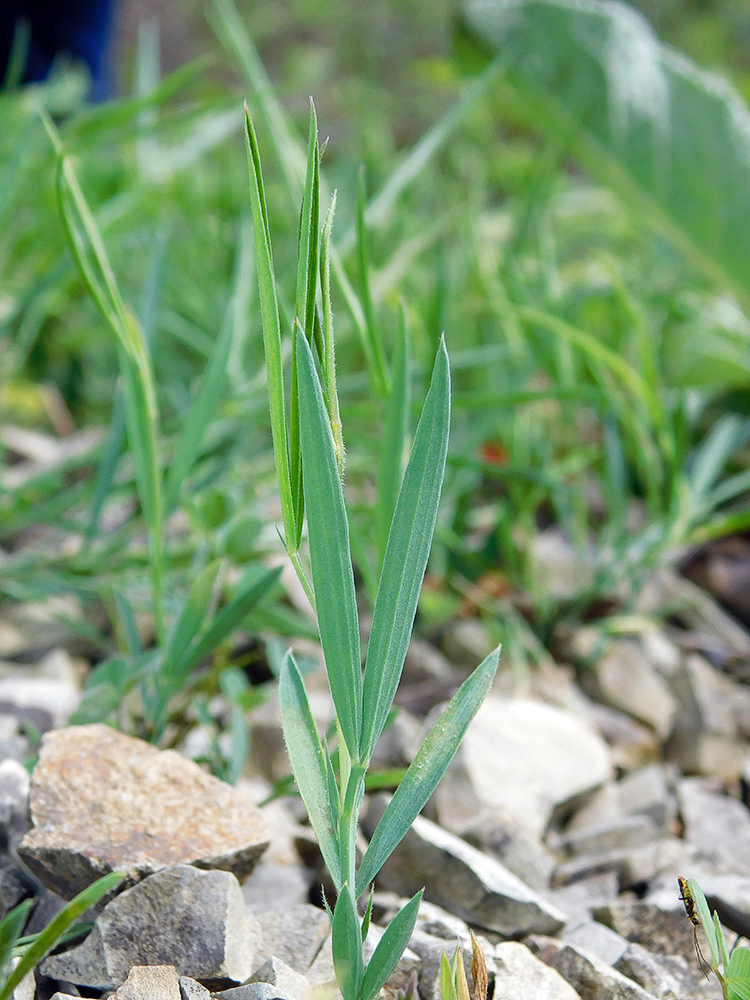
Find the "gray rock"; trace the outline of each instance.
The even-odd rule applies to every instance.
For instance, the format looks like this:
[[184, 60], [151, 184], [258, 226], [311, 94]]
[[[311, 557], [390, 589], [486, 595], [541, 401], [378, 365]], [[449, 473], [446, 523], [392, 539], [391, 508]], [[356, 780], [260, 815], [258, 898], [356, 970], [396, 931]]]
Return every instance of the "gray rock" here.
[[145, 966], [135, 965], [131, 969], [124, 983], [119, 987], [114, 996], [118, 1000], [152, 1000], [156, 998], [160, 1000], [181, 1000], [179, 978], [175, 967], [171, 965], [155, 965]]
[[4, 918], [11, 909], [27, 898], [34, 895], [36, 891], [36, 886], [22, 870], [12, 865], [2, 865], [0, 869], [0, 921]]
[[594, 666], [593, 670], [582, 676], [584, 690], [589, 690], [599, 700], [630, 715], [653, 728], [659, 738], [664, 739], [670, 732], [678, 710], [678, 703], [656, 666], [648, 659], [642, 642], [636, 636], [608, 641], [603, 655]]
[[28, 829], [27, 817], [30, 777], [25, 767], [15, 759], [5, 759], [0, 762], [0, 847], [3, 852], [14, 851], [17, 845]]
[[524, 944], [508, 941], [497, 945], [493, 951], [497, 967], [495, 978], [495, 996], [509, 1000], [580, 1000], [579, 995], [557, 971], [540, 961]]
[[64, 725], [80, 700], [80, 687], [78, 677], [69, 653], [63, 648], [53, 650], [36, 664], [16, 664], [0, 661], [0, 713], [12, 715], [21, 722], [29, 722], [42, 733], [55, 726]]
[[179, 983], [181, 1000], [210, 1000], [211, 994], [206, 988], [196, 980], [190, 977], [184, 976], [179, 976]]
[[455, 831], [466, 827], [485, 809], [502, 809], [537, 838], [544, 833], [556, 808], [589, 794], [610, 777], [611, 769], [606, 745], [589, 724], [570, 712], [535, 700], [506, 698], [490, 695], [484, 702], [470, 726], [452, 764], [434, 796], [441, 824]]
[[299, 1000], [298, 996], [286, 992], [273, 984], [262, 982], [255, 982], [232, 988], [213, 994], [215, 998], [221, 998], [221, 1000]]
[[489, 810], [459, 834], [472, 845], [498, 861], [531, 888], [541, 892], [547, 889], [557, 862], [555, 856], [537, 837], [533, 836], [511, 816], [501, 810]]
[[621, 888], [626, 889], [649, 882], [666, 871], [686, 870], [693, 855], [689, 844], [677, 837], [664, 837], [641, 846], [581, 855], [559, 865], [553, 876], [553, 884], [562, 885], [609, 872], [615, 872]]
[[688, 993], [695, 995], [694, 991], [696, 986], [695, 978], [690, 974], [687, 964], [683, 961], [683, 975], [679, 976], [667, 966], [663, 957], [655, 956], [638, 944], [630, 944], [613, 966], [621, 973], [636, 982], [660, 1000], [677, 1000]]
[[705, 779], [687, 778], [678, 784], [678, 797], [687, 840], [696, 847], [707, 857], [730, 870], [750, 874], [750, 811], [739, 801], [719, 793], [715, 786]]
[[587, 854], [621, 850], [641, 846], [645, 843], [655, 840], [660, 832], [655, 822], [645, 815], [635, 815], [609, 819], [581, 828], [577, 828], [557, 837], [551, 842], [555, 849], [571, 857], [577, 857]]
[[225, 985], [245, 981], [257, 961], [260, 929], [254, 917], [246, 911], [239, 884], [231, 872], [202, 870], [184, 865], [158, 872], [113, 899], [99, 915], [90, 934], [82, 944], [68, 951], [47, 958], [41, 967], [45, 975], [98, 989], [116, 989], [122, 984], [132, 966], [174, 964], [179, 975], [192, 977], [209, 985]]
[[229, 785], [209, 775], [174, 751], [164, 751], [100, 724], [57, 730], [44, 736], [40, 757], [32, 776], [30, 802], [33, 828], [18, 847], [22, 859], [45, 884], [66, 898], [71, 898], [101, 875], [113, 870], [127, 870], [130, 882], [170, 865], [185, 864], [231, 871], [242, 881], [251, 871], [268, 843], [262, 813]]
[[[419, 995], [422, 1000], [441, 1000], [440, 972], [442, 955], [444, 954], [450, 959], [453, 955], [457, 946], [455, 939], [448, 940], [430, 935], [416, 928], [409, 941], [409, 949], [418, 956], [420, 966], [419, 977]], [[470, 986], [472, 985], [470, 974], [471, 966], [471, 950], [462, 945], [461, 950], [465, 968]]]
[[254, 912], [266, 910], [271, 902], [275, 908], [296, 906], [307, 903], [312, 882], [309, 870], [301, 865], [283, 865], [267, 863], [262, 859], [242, 886], [243, 896], [249, 909]]
[[674, 782], [663, 765], [654, 764], [639, 769], [623, 777], [616, 785], [620, 809], [627, 815], [642, 815], [650, 817], [663, 832], [673, 832], [674, 826], [677, 816], [677, 804], [672, 788]]
[[309, 904], [280, 909], [270, 909], [256, 914], [261, 929], [262, 943], [258, 953], [263, 958], [273, 956], [299, 973], [305, 974], [320, 951], [323, 944], [330, 935], [330, 924], [327, 914], [322, 910]]
[[628, 949], [630, 943], [615, 931], [603, 924], [593, 920], [589, 919], [566, 927], [561, 939], [565, 943], [584, 950], [595, 955], [608, 965], [614, 966]]
[[750, 691], [734, 683], [702, 657], [693, 654], [685, 658], [684, 665], [671, 681], [671, 685], [681, 705], [674, 732], [666, 747], [667, 756], [678, 763], [682, 770], [691, 773], [715, 774], [726, 779], [735, 778], [740, 771], [746, 748], [743, 738], [747, 733], [747, 719], [750, 714]]
[[653, 1000], [653, 996], [639, 985], [611, 967], [595, 955], [570, 945], [564, 945], [553, 960], [553, 966], [576, 991], [582, 1000]]
[[661, 758], [661, 750], [660, 743], [653, 729], [637, 721], [625, 713], [587, 698], [579, 690], [578, 699], [584, 715], [603, 737], [608, 747], [612, 767], [622, 773], [628, 773], [653, 763]]
[[[409, 831], [383, 867], [378, 878], [380, 885], [410, 897], [425, 886], [427, 898], [476, 926], [493, 930], [507, 937], [519, 937], [528, 933], [553, 933], [565, 923], [565, 916], [496, 861], [472, 847], [461, 839], [422, 817], [417, 817]], [[377, 815], [385, 808], [385, 798], [380, 796], [370, 806], [365, 823], [366, 832], [371, 835]]]
[[312, 990], [307, 978], [279, 959], [272, 955], [260, 967], [256, 969], [248, 979], [248, 983], [262, 983], [271, 984], [283, 993], [298, 1000], [311, 1000]]
[[686, 958], [694, 971], [700, 974], [693, 948], [693, 926], [687, 918], [683, 906], [678, 897], [675, 878], [675, 888], [666, 905], [630, 899], [621, 899], [594, 911], [596, 919], [606, 924], [631, 942], [642, 946], [652, 953], [663, 955], [680, 955]]
[[483, 661], [493, 650], [497, 644], [489, 634], [486, 625], [476, 618], [463, 618], [452, 621], [447, 626], [441, 639], [442, 651], [450, 662], [457, 666], [471, 669], [478, 663]]
[[616, 871], [610, 871], [601, 874], [577, 880], [557, 889], [546, 891], [545, 896], [570, 917], [570, 926], [590, 918], [592, 911], [616, 900], [619, 895], [619, 883]]

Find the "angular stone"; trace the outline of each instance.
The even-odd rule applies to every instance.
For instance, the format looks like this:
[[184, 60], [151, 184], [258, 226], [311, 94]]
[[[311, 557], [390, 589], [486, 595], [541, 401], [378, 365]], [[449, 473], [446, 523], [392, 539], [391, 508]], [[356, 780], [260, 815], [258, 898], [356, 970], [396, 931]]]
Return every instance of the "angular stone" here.
[[596, 697], [613, 708], [626, 712], [634, 718], [652, 727], [660, 738], [664, 739], [670, 732], [678, 710], [678, 704], [667, 683], [661, 676], [657, 668], [648, 660], [641, 642], [635, 638], [624, 638], [608, 641], [604, 655], [585, 677], [595, 681]]
[[232, 988], [213, 994], [214, 997], [223, 1000], [301, 1000], [296, 995], [288, 993], [273, 984], [262, 982], [255, 982]]
[[662, 956], [654, 955], [640, 945], [631, 943], [614, 965], [615, 969], [636, 982], [660, 1000], [675, 1000], [686, 995], [695, 996], [697, 984], [684, 961], [682, 963], [682, 975], [677, 974], [676, 968], [670, 969]]
[[535, 700], [506, 698], [489, 695], [469, 727], [453, 763], [434, 796], [440, 818], [450, 817], [451, 830], [465, 828], [485, 809], [501, 809], [515, 818], [516, 822], [538, 838], [544, 833], [555, 809], [591, 792], [610, 777], [611, 768], [606, 745], [589, 724], [570, 712]]
[[553, 960], [553, 966], [577, 992], [582, 1000], [653, 1000], [653, 996], [639, 985], [611, 967], [593, 954], [569, 945], [564, 945]]
[[511, 816], [502, 810], [488, 810], [469, 827], [460, 831], [460, 835], [472, 845], [498, 861], [531, 888], [541, 892], [548, 888], [556, 863], [556, 858], [540, 839], [532, 835]]
[[23, 765], [14, 759], [5, 759], [0, 762], [0, 848], [1, 852], [14, 851], [17, 844], [28, 829], [27, 815], [30, 780], [29, 773]]
[[706, 856], [712, 859], [730, 871], [750, 873], [750, 811], [740, 801], [721, 794], [706, 780], [695, 778], [681, 780], [678, 786], [678, 794], [685, 830], [685, 838]]
[[206, 988], [196, 980], [190, 977], [184, 976], [179, 976], [179, 983], [181, 1000], [210, 1000], [211, 994]]
[[114, 996], [118, 1000], [181, 1000], [179, 980], [175, 967], [171, 965], [161, 965], [143, 966], [137, 965], [132, 967], [124, 983], [119, 987]]
[[164, 867], [189, 863], [201, 868], [229, 870], [241, 880], [247, 877], [268, 844], [262, 813], [229, 785], [209, 775], [174, 751], [163, 751], [101, 724], [55, 730], [44, 737], [40, 757], [32, 776], [30, 802], [33, 828], [20, 845], [19, 853], [30, 868], [50, 888], [69, 899], [100, 876], [112, 870], [126, 870], [130, 883]]
[[260, 911], [256, 914], [261, 929], [262, 943], [258, 953], [260, 957], [264, 958], [272, 956], [288, 965], [297, 972], [305, 974], [320, 951], [323, 944], [330, 935], [330, 924], [327, 913], [309, 903], [283, 909], [268, 909], [264, 912]]
[[606, 924], [632, 943], [638, 944], [656, 954], [685, 956], [695, 971], [699, 971], [693, 948], [693, 926], [687, 918], [682, 904], [679, 900], [675, 879], [673, 892], [663, 906], [654, 902], [626, 899], [621, 899], [594, 911], [596, 919]]
[[118, 989], [133, 965], [174, 965], [179, 975], [188, 976], [211, 985], [225, 985], [245, 981], [257, 960], [260, 928], [245, 906], [239, 884], [233, 874], [222, 871], [202, 871], [187, 864], [158, 872], [112, 899], [99, 915], [89, 936], [79, 946], [46, 959], [41, 968], [45, 975], [98, 989]]
[[579, 995], [559, 973], [535, 957], [528, 947], [518, 942], [508, 941], [495, 946], [494, 953], [497, 969], [495, 977], [495, 996], [510, 1000], [580, 1000]]
[[271, 984], [283, 993], [298, 1000], [311, 1000], [312, 990], [309, 982], [306, 977], [295, 970], [275, 956], [271, 956], [260, 967], [255, 970], [249, 978], [248, 983], [264, 983]]
[[64, 725], [78, 704], [80, 697], [80, 686], [75, 668], [66, 649], [55, 649], [36, 664], [16, 664], [8, 662], [0, 662], [0, 714], [13, 716], [20, 722], [29, 722], [40, 732], [45, 732], [55, 726]]
[[603, 924], [590, 919], [566, 927], [561, 939], [565, 943], [586, 951], [595, 955], [608, 965], [614, 966], [627, 950], [629, 946], [629, 942], [615, 931]]
[[[565, 923], [565, 916], [496, 861], [425, 818], [418, 816], [409, 831], [382, 868], [379, 877], [380, 885], [410, 897], [425, 886], [427, 898], [476, 926], [493, 930], [507, 937], [519, 937], [529, 933], [554, 933]], [[365, 822], [365, 830], [370, 836], [377, 815], [386, 805], [382, 796], [372, 803]]]

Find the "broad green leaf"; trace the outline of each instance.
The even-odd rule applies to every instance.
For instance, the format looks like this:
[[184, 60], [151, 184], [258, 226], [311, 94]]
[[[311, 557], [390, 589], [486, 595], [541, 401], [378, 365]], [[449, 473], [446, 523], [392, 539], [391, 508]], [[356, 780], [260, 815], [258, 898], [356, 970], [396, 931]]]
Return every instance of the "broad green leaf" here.
[[391, 523], [402, 478], [404, 449], [408, 428], [411, 397], [411, 370], [410, 343], [407, 329], [405, 305], [401, 303], [392, 371], [391, 390], [387, 399], [385, 430], [381, 446], [381, 458], [378, 477], [378, 487], [375, 514], [376, 541], [378, 554], [379, 571], [382, 567]]
[[362, 722], [362, 686], [358, 619], [345, 504], [328, 416], [310, 347], [302, 334], [298, 331], [297, 338], [303, 479], [308, 528], [311, 568], [319, 630], [332, 697], [338, 722], [352, 760], [358, 760]]
[[281, 567], [264, 572], [259, 578], [253, 578], [239, 589], [238, 593], [225, 605], [213, 619], [204, 633], [185, 657], [182, 668], [185, 673], [207, 656], [229, 635], [231, 631], [239, 626], [245, 618], [271, 590], [278, 580], [281, 573]]
[[24, 928], [30, 910], [35, 901], [31, 898], [25, 900], [10, 910], [0, 923], [0, 972], [5, 967], [10, 958], [14, 946]]
[[730, 990], [741, 1000], [750, 1000], [750, 950], [745, 947], [735, 947], [731, 954], [726, 973], [725, 980]]
[[332, 953], [336, 979], [344, 1000], [359, 1000], [363, 981], [363, 957], [360, 927], [355, 905], [350, 891], [346, 885], [339, 895], [334, 909], [331, 934]]
[[28, 948], [8, 978], [0, 991], [0, 1000], [6, 1000], [27, 973], [40, 963], [58, 942], [61, 936], [72, 923], [109, 891], [115, 888], [125, 875], [121, 872], [112, 872], [99, 879], [80, 893], [57, 914], [44, 929], [33, 944]]
[[408, 902], [390, 922], [377, 945], [365, 971], [360, 1000], [374, 1000], [393, 970], [408, 944], [415, 926], [423, 891], [420, 891]]
[[337, 889], [342, 887], [333, 808], [331, 797], [330, 776], [325, 753], [311, 713], [301, 676], [291, 652], [287, 652], [283, 662], [279, 682], [279, 699], [283, 733], [296, 783], [326, 864]]
[[644, 215], [646, 220], [662, 229], [710, 275], [730, 287], [748, 304], [750, 300], [750, 115], [745, 103], [723, 78], [699, 68], [683, 55], [660, 43], [644, 17], [626, 3], [588, 0], [467, 0], [464, 6], [465, 24], [492, 52], [502, 55], [509, 100], [530, 125], [544, 130], [554, 141], [563, 143], [597, 178], [611, 185]]
[[450, 415], [450, 371], [445, 343], [441, 341], [434, 366], [432, 378], [393, 516], [374, 611], [363, 686], [363, 728], [361, 750], [362, 760], [368, 760], [383, 729], [397, 689], [410, 637], [436, 520], [446, 461]]
[[695, 914], [699, 919], [709, 945], [712, 958], [712, 963], [714, 968], [719, 966], [721, 958], [715, 926], [704, 894], [698, 883], [693, 879], [687, 879], [687, 885], [694, 904]]
[[[251, 204], [261, 317], [268, 386], [272, 436], [279, 488], [286, 545], [293, 547], [297, 534], [288, 450], [288, 438], [281, 345], [281, 331], [268, 218], [258, 144], [250, 114], [245, 105], [245, 130], [250, 186]], [[231, 12], [232, 4], [221, 5]]]
[[500, 653], [499, 647], [489, 655], [462, 684], [424, 741], [393, 796], [375, 830], [357, 875], [356, 894], [360, 894], [375, 877], [384, 863], [409, 829], [414, 820], [426, 803], [449, 765], [471, 721], [481, 705], [490, 688], [496, 672]]
[[440, 967], [441, 996], [442, 1000], [456, 1000], [456, 992], [453, 981], [453, 977], [450, 964], [445, 951], [441, 952]]

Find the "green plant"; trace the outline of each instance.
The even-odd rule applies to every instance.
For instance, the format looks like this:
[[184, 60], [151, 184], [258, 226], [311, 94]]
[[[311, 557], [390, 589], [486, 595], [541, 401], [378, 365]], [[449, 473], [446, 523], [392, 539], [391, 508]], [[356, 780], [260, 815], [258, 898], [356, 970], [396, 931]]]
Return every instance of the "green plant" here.
[[711, 914], [706, 898], [700, 886], [695, 880], [678, 877], [680, 897], [684, 903], [687, 915], [693, 924], [694, 941], [696, 952], [701, 968], [705, 971], [708, 966], [698, 942], [697, 929], [701, 925], [710, 950], [711, 961], [710, 966], [720, 983], [724, 1000], [750, 1000], [750, 951], [747, 947], [737, 946], [729, 953], [723, 929], [716, 911]]
[[[306, 178], [299, 225], [297, 282], [292, 337], [290, 389], [287, 406], [282, 363], [282, 337], [270, 233], [258, 143], [252, 119], [246, 108], [245, 121], [256, 257], [273, 439], [287, 553], [315, 610], [336, 721], [336, 747], [331, 751], [316, 729], [301, 676], [290, 650], [280, 671], [279, 694], [282, 725], [294, 777], [337, 893], [331, 916], [334, 968], [344, 1000], [373, 1000], [403, 952], [415, 924], [421, 891], [395, 916], [365, 967], [362, 944], [369, 925], [369, 907], [361, 919], [356, 904], [437, 786], [494, 677], [500, 651], [493, 652], [462, 685], [423, 744], [388, 805], [359, 864], [356, 855], [356, 835], [369, 763], [390, 711], [402, 671], [435, 524], [447, 452], [450, 404], [449, 362], [444, 342], [440, 343], [422, 413], [392, 514], [377, 590], [367, 657], [362, 671], [357, 610], [343, 482], [344, 452], [337, 397], [330, 287], [330, 241], [335, 195], [319, 233], [319, 149], [315, 111], [311, 104]], [[308, 525], [309, 569], [304, 566], [302, 552], [303, 517]]]
[[[0, 1000], [7, 1000], [24, 977], [49, 954], [56, 945], [87, 932], [92, 925], [72, 926], [75, 921], [107, 893], [115, 889], [125, 875], [121, 872], [112, 872], [100, 878], [74, 897], [47, 925], [41, 932], [23, 938], [21, 934], [33, 903], [32, 899], [26, 900], [11, 910], [0, 923]], [[18, 961], [9, 971], [9, 963], [14, 959]]]
[[[440, 980], [442, 1000], [472, 1000], [460, 945], [457, 945], [452, 959], [449, 961], [444, 951], [441, 956]], [[472, 976], [474, 987], [473, 1000], [487, 1000], [488, 988], [488, 977], [485, 956], [472, 930], [471, 934], [472, 950]]]

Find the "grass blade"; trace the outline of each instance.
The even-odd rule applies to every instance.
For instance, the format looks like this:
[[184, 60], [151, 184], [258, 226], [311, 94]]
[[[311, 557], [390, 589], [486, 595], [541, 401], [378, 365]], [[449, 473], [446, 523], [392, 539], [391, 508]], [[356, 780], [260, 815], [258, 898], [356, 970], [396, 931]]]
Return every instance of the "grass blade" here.
[[[249, 112], [245, 105], [245, 131], [249, 173], [256, 263], [269, 399], [272, 436], [282, 511], [285, 539], [288, 548], [293, 549], [297, 531], [290, 469], [288, 436], [283, 377], [280, 321], [266, 203], [257, 138]], [[232, 9], [228, 3], [222, 5]]]
[[382, 866], [401, 840], [433, 792], [454, 756], [461, 740], [489, 690], [496, 672], [500, 653], [499, 647], [489, 655], [462, 684], [423, 743], [388, 805], [375, 830], [358, 872], [355, 892], [358, 896], [375, 877]]
[[299, 383], [303, 477], [311, 562], [319, 629], [332, 697], [341, 731], [350, 755], [355, 762], [358, 758], [362, 725], [362, 686], [358, 618], [350, 550], [348, 525], [341, 482], [339, 477], [330, 425], [311, 350], [304, 336], [298, 331]]
[[283, 732], [295, 780], [326, 864], [337, 889], [341, 889], [342, 884], [334, 820], [333, 806], [330, 795], [329, 773], [324, 748], [314, 722], [300, 673], [291, 652], [287, 652], [282, 665], [279, 681], [279, 700]]
[[361, 749], [362, 760], [368, 760], [382, 731], [398, 685], [410, 637], [436, 520], [446, 461], [450, 416], [450, 369], [445, 343], [441, 341], [435, 363], [431, 382], [392, 520], [374, 612], [363, 685], [363, 729]]
[[379, 571], [382, 567], [392, 518], [402, 478], [404, 445], [406, 441], [410, 408], [411, 372], [410, 344], [406, 323], [406, 311], [402, 302], [399, 312], [399, 321], [392, 370], [392, 384], [387, 404], [385, 429], [381, 450], [381, 460], [378, 478], [378, 493], [375, 511], [376, 542], [378, 554]]
[[229, 601], [215, 617], [205, 632], [183, 660], [182, 668], [185, 673], [211, 653], [216, 647], [234, 629], [238, 627], [247, 616], [260, 602], [278, 581], [282, 569], [279, 567], [263, 573], [259, 578], [251, 579], [249, 583], [240, 589], [239, 593]]
[[377, 946], [365, 971], [363, 980], [360, 1000], [374, 1000], [382, 987], [390, 976], [408, 944], [415, 926], [423, 891], [420, 891], [408, 902], [390, 922]]
[[699, 884], [693, 879], [688, 879], [687, 883], [695, 906], [695, 910], [702, 926], [711, 952], [713, 968], [717, 968], [721, 960], [716, 930], [705, 896]]
[[353, 898], [350, 891], [346, 887], [339, 895], [335, 905], [332, 923], [332, 953], [336, 978], [344, 1000], [360, 1000], [363, 978], [363, 953], [359, 922]]
[[369, 277], [369, 262], [367, 230], [365, 219], [366, 191], [365, 169], [362, 165], [358, 174], [357, 185], [357, 252], [360, 286], [360, 299], [364, 313], [366, 337], [364, 343], [368, 367], [375, 392], [380, 398], [386, 398], [388, 391], [388, 382], [381, 338], [376, 324]]
[[35, 901], [31, 898], [25, 900], [9, 911], [0, 923], [0, 975], [7, 964], [11, 956], [13, 949], [23, 930], [31, 908]]

